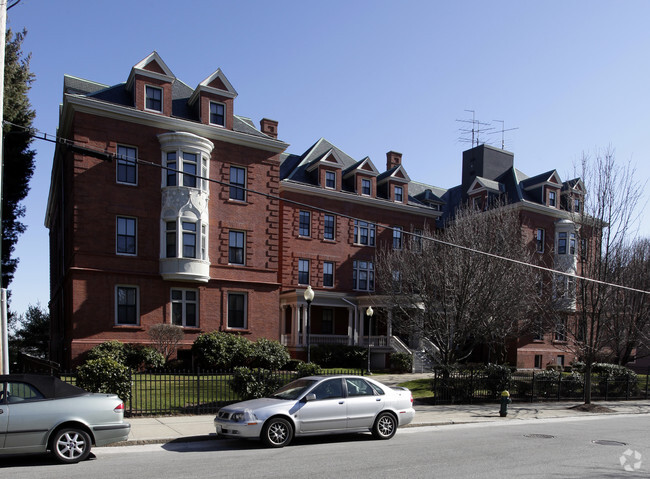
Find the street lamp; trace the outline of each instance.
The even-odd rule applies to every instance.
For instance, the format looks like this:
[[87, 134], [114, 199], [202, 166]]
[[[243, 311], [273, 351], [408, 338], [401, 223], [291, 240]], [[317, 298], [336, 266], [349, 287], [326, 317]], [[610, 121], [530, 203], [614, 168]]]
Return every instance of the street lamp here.
[[307, 332], [306, 330], [307, 338], [307, 362], [310, 363], [310, 307], [315, 295], [310, 285], [309, 284], [307, 288], [304, 292], [304, 298], [307, 303]]
[[367, 364], [367, 371], [369, 375], [371, 375], [370, 366], [371, 360], [370, 362], [371, 352], [370, 348], [371, 334], [371, 322], [374, 312], [371, 306], [369, 306], [366, 311], [366, 315], [368, 316], [368, 341]]

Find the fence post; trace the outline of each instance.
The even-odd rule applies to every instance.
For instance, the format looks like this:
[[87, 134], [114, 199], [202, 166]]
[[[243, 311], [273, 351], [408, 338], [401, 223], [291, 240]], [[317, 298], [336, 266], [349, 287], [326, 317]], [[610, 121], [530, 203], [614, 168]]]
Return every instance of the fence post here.
[[134, 392], [135, 388], [134, 386], [132, 374], [132, 371], [129, 367], [129, 382], [131, 386], [131, 392], [129, 400], [129, 415], [132, 416], [133, 410], [133, 406]]
[[534, 402], [535, 392], [535, 372], [534, 370], [532, 374], [531, 389], [531, 396], [530, 401], [531, 403]]
[[650, 375], [650, 366], [646, 372], [646, 380], [645, 395], [645, 399], [648, 399], [648, 383], [649, 385], [648, 379]]
[[197, 397], [196, 404], [196, 412], [199, 413], [200, 411], [200, 371], [200, 367], [197, 367], [196, 380], [197, 388], [196, 393], [197, 391], [196, 399]]
[[562, 373], [560, 370], [558, 378], [557, 393], [557, 399], [558, 403], [560, 401], [561, 393], [561, 385], [562, 377]]
[[474, 395], [473, 378], [474, 374], [474, 370], [473, 368], [470, 372], [470, 392], [469, 403], [472, 404], [473, 402]]

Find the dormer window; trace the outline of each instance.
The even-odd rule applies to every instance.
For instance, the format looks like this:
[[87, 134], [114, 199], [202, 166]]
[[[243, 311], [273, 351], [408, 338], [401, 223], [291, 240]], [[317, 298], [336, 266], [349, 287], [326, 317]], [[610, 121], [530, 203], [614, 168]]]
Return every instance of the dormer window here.
[[335, 189], [336, 187], [336, 173], [332, 171], [326, 171], [325, 174], [325, 186], [326, 188]]
[[399, 186], [395, 186], [394, 191], [394, 201], [397, 202], [403, 202], [403, 188]]
[[221, 103], [214, 102], [210, 102], [210, 124], [215, 125], [221, 126], [225, 126], [225, 105]]
[[579, 213], [580, 211], [580, 199], [578, 198], [574, 198], [574, 212]]
[[162, 99], [163, 93], [162, 89], [154, 86], [146, 85], [145, 88], [145, 109], [153, 111], [162, 112]]
[[552, 207], [556, 207], [556, 192], [554, 191], [549, 191], [548, 202], [548, 206]]
[[370, 196], [371, 194], [371, 180], [367, 179], [362, 179], [361, 182], [362, 195]]

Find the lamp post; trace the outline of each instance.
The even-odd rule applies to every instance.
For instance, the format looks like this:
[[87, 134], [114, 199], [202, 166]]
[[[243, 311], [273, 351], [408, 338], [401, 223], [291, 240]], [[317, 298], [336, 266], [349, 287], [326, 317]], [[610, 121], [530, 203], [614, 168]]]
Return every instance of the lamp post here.
[[366, 315], [368, 316], [368, 341], [367, 364], [367, 371], [370, 376], [371, 374], [370, 366], [371, 362], [371, 351], [370, 347], [371, 335], [371, 322], [374, 312], [371, 306], [369, 306], [366, 311]]
[[310, 363], [310, 307], [315, 295], [310, 285], [309, 284], [304, 293], [304, 298], [307, 303], [307, 324], [306, 328], [307, 340], [307, 362]]

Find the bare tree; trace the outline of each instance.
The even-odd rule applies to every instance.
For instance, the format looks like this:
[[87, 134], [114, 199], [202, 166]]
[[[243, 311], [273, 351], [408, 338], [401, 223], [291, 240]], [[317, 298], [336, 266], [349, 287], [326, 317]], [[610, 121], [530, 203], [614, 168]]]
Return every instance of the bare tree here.
[[182, 327], [169, 324], [156, 324], [149, 329], [148, 334], [154, 343], [157, 350], [165, 357], [166, 363], [176, 351], [178, 343], [184, 338], [184, 332]]
[[430, 232], [425, 233], [425, 238], [414, 237], [407, 248], [399, 250], [381, 249], [377, 256], [377, 282], [382, 293], [388, 298], [396, 319], [395, 327], [430, 340], [439, 350], [438, 361], [447, 365], [466, 359], [478, 344], [488, 344], [497, 356], [496, 360], [504, 361], [505, 341], [526, 324], [537, 297], [535, 276], [529, 268], [501, 260], [496, 255], [528, 262], [531, 254], [524, 241], [518, 212], [514, 207], [503, 205], [496, 206], [485, 212], [466, 207], [458, 210], [453, 221], [443, 230], [434, 234], [437, 241], [432, 241]]

